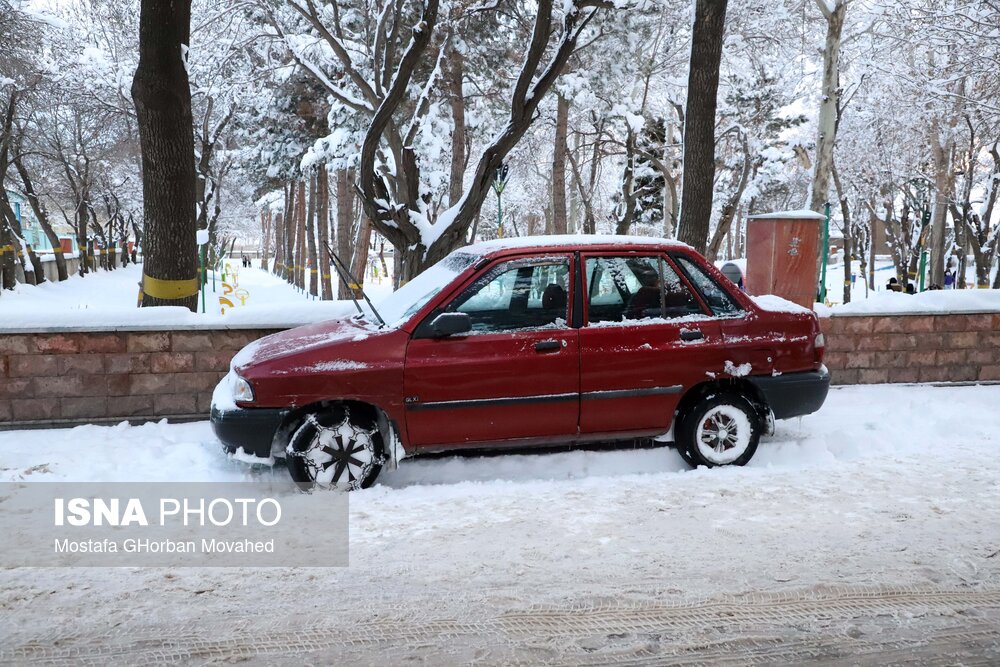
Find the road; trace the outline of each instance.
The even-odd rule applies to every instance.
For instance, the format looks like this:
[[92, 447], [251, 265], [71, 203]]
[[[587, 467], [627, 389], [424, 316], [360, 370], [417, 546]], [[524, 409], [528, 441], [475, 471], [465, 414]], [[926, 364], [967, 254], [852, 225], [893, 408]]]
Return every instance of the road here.
[[[1000, 387], [883, 387], [836, 389], [820, 414], [783, 424], [747, 469], [686, 471], [675, 452], [652, 450], [407, 461], [375, 487], [350, 498], [350, 567], [307, 569], [185, 568], [114, 569], [24, 568], [0, 570], [0, 663], [68, 664], [211, 663], [284, 664], [758, 664], [1000, 664], [1000, 413]], [[0, 433], [0, 471], [6, 479], [284, 479], [283, 469], [253, 471], [220, 457], [205, 424]]]

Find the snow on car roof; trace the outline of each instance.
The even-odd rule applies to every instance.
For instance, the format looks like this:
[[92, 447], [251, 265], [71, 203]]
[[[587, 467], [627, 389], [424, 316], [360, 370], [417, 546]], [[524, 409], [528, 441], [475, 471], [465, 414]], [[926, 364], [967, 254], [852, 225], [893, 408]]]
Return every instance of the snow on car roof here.
[[498, 239], [480, 242], [466, 247], [460, 250], [482, 255], [503, 250], [544, 246], [614, 245], [628, 246], [633, 245], [657, 245], [684, 248], [690, 248], [687, 244], [674, 240], [652, 237], [613, 235], [567, 234], [569, 235], [544, 235]]

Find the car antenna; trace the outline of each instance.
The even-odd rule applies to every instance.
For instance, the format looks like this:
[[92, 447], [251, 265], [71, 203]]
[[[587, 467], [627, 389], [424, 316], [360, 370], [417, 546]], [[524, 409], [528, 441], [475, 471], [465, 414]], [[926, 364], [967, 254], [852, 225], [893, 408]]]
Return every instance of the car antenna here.
[[354, 293], [355, 288], [360, 291], [367, 304], [379, 322], [381, 327], [387, 327], [386, 323], [380, 315], [363, 289], [360, 282], [354, 277], [327, 243], [325, 247], [341, 280], [347, 285], [350, 292], [352, 300], [359, 313], [363, 315], [364, 313]]

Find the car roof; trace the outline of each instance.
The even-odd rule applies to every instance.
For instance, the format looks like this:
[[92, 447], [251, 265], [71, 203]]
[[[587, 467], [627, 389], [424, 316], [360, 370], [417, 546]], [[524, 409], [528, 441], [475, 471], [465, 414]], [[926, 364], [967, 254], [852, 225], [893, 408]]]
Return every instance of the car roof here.
[[590, 234], [577, 234], [573, 235], [545, 235], [507, 238], [484, 241], [464, 247], [459, 251], [480, 256], [491, 255], [509, 251], [554, 250], [603, 249], [628, 250], [646, 249], [691, 248], [686, 244], [674, 240], [652, 237]]

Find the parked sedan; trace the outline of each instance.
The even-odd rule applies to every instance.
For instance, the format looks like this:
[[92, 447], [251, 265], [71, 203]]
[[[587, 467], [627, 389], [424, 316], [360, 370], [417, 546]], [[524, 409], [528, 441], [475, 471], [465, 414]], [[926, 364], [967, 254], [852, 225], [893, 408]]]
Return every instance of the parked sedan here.
[[414, 454], [476, 448], [519, 448], [652, 438], [673, 443], [691, 466], [745, 465], [755, 453], [760, 437], [773, 431], [773, 421], [818, 411], [826, 397], [830, 378], [823, 364], [824, 340], [814, 313], [776, 297], [749, 298], [697, 253], [684, 244], [647, 238], [604, 236], [559, 236], [490, 241], [457, 250], [376, 305], [381, 321], [372, 314], [309, 325], [261, 338], [235, 356], [228, 374], [215, 391], [211, 415], [214, 430], [227, 450], [248, 461], [285, 457], [292, 477], [300, 483], [342, 489], [364, 488], [373, 483], [382, 468]]

